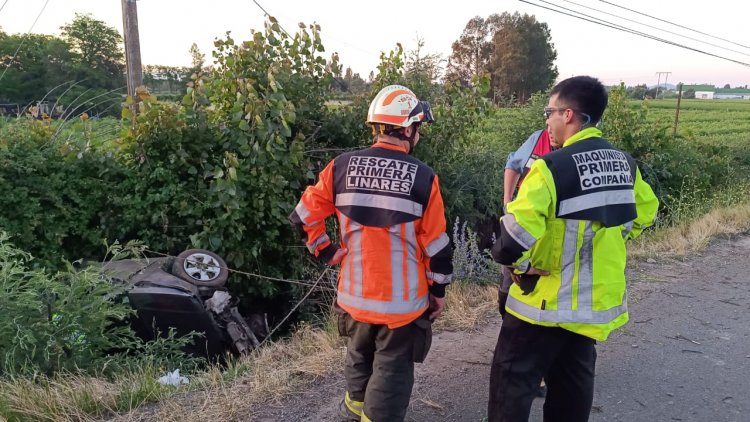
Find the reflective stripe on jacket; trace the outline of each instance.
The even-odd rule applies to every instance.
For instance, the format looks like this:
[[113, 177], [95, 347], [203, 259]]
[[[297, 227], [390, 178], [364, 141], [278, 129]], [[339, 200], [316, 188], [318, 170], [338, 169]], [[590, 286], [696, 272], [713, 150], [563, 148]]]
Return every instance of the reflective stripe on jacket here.
[[441, 296], [452, 275], [452, 248], [447, 234], [443, 203], [437, 178], [432, 169], [397, 146], [379, 142], [370, 148], [340, 155], [328, 164], [320, 174], [318, 182], [306, 189], [290, 220], [305, 232], [308, 249], [315, 255], [327, 261], [336, 250], [325, 230], [325, 219], [335, 213], [338, 219], [341, 245], [349, 250], [340, 267], [337, 303], [357, 321], [375, 324], [385, 324], [392, 328], [406, 325], [421, 315], [429, 305], [428, 292]]
[[[511, 287], [506, 310], [527, 322], [548, 326], [559, 326], [573, 332], [601, 341], [605, 340], [613, 330], [628, 322], [625, 276], [626, 256], [626, 241], [637, 236], [654, 221], [658, 207], [658, 201], [649, 185], [644, 182], [638, 169], [628, 167], [630, 162], [625, 156], [613, 153], [595, 153], [603, 149], [613, 150], [612, 146], [594, 140], [602, 134], [597, 128], [589, 128], [578, 133], [566, 141], [563, 148], [535, 162], [516, 199], [508, 205], [508, 214], [501, 219], [501, 235], [492, 251], [494, 258], [504, 265], [512, 265], [518, 274], [525, 271], [531, 266], [548, 271], [550, 275], [541, 277], [527, 294], [516, 284]], [[595, 220], [562, 218], [559, 187], [555, 182], [575, 177], [579, 187], [592, 178], [592, 172], [599, 176], [611, 176], [604, 187], [600, 180], [596, 192], [603, 192], [594, 198], [584, 190], [568, 190], [566, 199], [579, 204], [582, 210], [596, 209], [595, 216], [606, 215], [618, 224], [608, 224]], [[578, 154], [586, 154], [592, 161], [583, 169], [577, 169], [571, 150]], [[554, 166], [556, 173], [547, 166], [548, 157], [571, 160], [568, 166], [559, 163]], [[629, 215], [621, 204], [633, 202], [634, 211], [627, 221], [616, 221]], [[624, 183], [630, 170], [634, 175], [630, 184]], [[576, 174], [560, 174], [566, 171]]]

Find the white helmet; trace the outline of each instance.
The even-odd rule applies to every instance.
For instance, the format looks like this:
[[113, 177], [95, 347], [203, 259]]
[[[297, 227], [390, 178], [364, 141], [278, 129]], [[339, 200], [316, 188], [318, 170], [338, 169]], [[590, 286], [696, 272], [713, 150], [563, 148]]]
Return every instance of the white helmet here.
[[434, 121], [429, 103], [425, 101], [420, 101], [412, 91], [405, 87], [400, 85], [389, 85], [380, 90], [371, 103], [369, 108], [366, 122], [370, 125], [375, 126], [379, 124], [400, 127], [407, 127], [414, 123], [430, 123]]

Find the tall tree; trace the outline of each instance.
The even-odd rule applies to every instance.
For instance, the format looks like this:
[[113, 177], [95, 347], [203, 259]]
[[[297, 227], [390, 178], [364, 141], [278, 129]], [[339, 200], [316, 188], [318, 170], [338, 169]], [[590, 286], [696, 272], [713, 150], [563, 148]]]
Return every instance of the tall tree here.
[[105, 22], [95, 19], [90, 15], [76, 14], [72, 22], [61, 27], [62, 38], [72, 46], [74, 51], [78, 56], [78, 63], [93, 71], [87, 75], [89, 79], [95, 78], [98, 85], [104, 88], [115, 88], [124, 84], [124, 56], [122, 48], [122, 37], [115, 28], [107, 26]]
[[492, 35], [486, 20], [479, 16], [476, 16], [467, 23], [459, 39], [452, 44], [452, 54], [449, 56], [445, 79], [448, 81], [459, 81], [465, 84], [469, 84], [473, 78], [486, 72], [491, 52]]
[[66, 115], [70, 114], [74, 115], [84, 112], [91, 114], [108, 113], [119, 114], [119, 107], [121, 100], [121, 95], [126, 87], [125, 76], [124, 56], [122, 48], [122, 38], [116, 29], [88, 15], [76, 14], [73, 21], [61, 27], [61, 37], [69, 44], [74, 55], [72, 78], [78, 83], [59, 101], [63, 104], [67, 104]]
[[38, 34], [22, 34], [10, 35], [0, 32], [0, 74], [4, 74], [0, 82], [0, 102], [10, 102], [25, 105], [43, 99], [54, 99], [60, 90], [66, 89], [62, 86], [69, 80], [68, 74], [70, 70], [71, 55], [68, 44], [57, 38], [50, 36]]
[[441, 77], [443, 70], [442, 65], [444, 61], [440, 54], [428, 53], [424, 53], [423, 50], [425, 43], [422, 38], [417, 38], [417, 48], [406, 53], [404, 64], [405, 73], [404, 76], [406, 84], [416, 93], [418, 97], [432, 99], [441, 91], [440, 87], [437, 83]]
[[513, 98], [525, 103], [532, 93], [548, 89], [558, 76], [558, 70], [554, 64], [557, 54], [551, 39], [550, 31], [546, 23], [538, 22], [534, 16], [516, 12], [512, 15], [505, 13], [499, 16], [498, 29], [493, 36], [493, 51], [489, 66], [491, 77], [491, 93], [495, 100]]

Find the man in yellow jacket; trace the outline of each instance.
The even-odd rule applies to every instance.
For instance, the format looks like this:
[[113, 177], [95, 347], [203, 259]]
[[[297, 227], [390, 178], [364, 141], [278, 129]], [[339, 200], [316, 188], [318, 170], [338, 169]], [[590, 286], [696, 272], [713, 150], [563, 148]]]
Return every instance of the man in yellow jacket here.
[[514, 283], [510, 290], [504, 319], [492, 363], [488, 412], [490, 422], [509, 421], [527, 421], [536, 389], [543, 377], [548, 387], [544, 408], [544, 421], [587, 421], [592, 406], [596, 355], [595, 342], [606, 340], [610, 333], [628, 321], [625, 274], [627, 241], [637, 236], [655, 220], [659, 202], [649, 185], [644, 182], [633, 158], [601, 138], [601, 131], [595, 127], [607, 105], [607, 91], [597, 79], [585, 76], [565, 79], [554, 87], [544, 111], [551, 139], [563, 147], [535, 161], [515, 200], [509, 204], [501, 222], [501, 235], [491, 251], [495, 260], [513, 269]]

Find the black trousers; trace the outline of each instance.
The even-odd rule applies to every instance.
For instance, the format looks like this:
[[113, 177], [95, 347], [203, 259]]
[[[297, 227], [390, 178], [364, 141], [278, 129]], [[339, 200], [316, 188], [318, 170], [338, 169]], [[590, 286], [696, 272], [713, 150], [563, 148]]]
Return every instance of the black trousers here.
[[588, 420], [593, 398], [596, 353], [594, 340], [557, 327], [546, 327], [527, 323], [508, 313], [504, 318], [495, 351], [491, 368], [488, 413], [489, 422], [528, 422], [531, 406], [540, 382], [544, 377], [547, 387], [547, 393], [543, 409], [545, 422], [575, 422]]
[[393, 329], [383, 325], [370, 324], [357, 321], [336, 305], [335, 310], [338, 315], [339, 334], [348, 337], [344, 372], [349, 396], [352, 400], [363, 403], [363, 414], [373, 422], [396, 422], [404, 420], [409, 403], [414, 381], [414, 364], [423, 362], [431, 346], [432, 335], [431, 324], [426, 313], [407, 325]]

